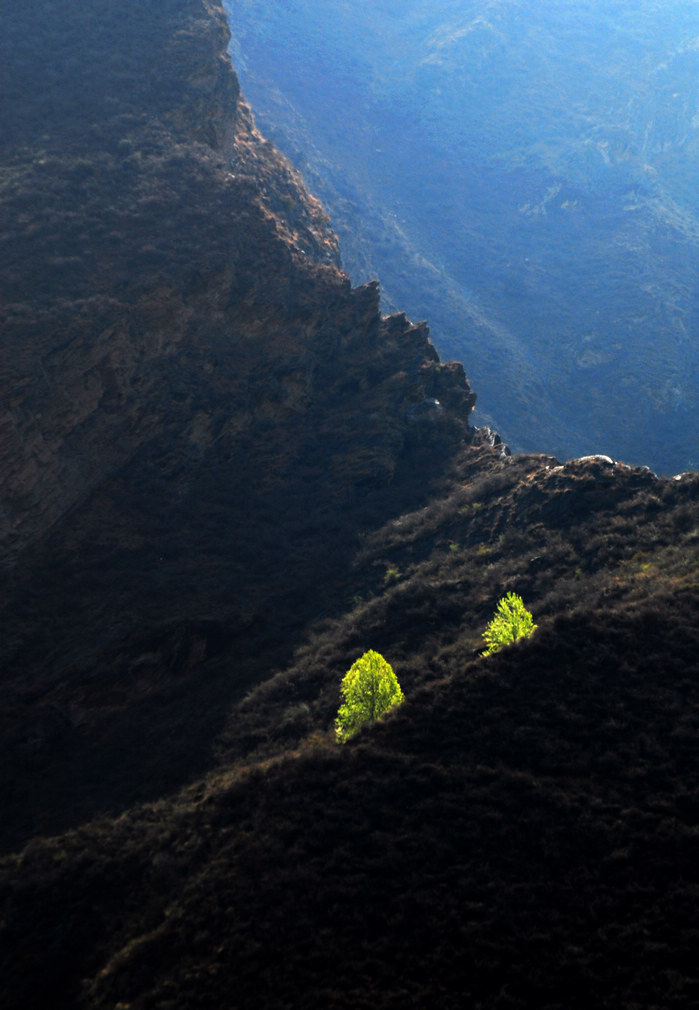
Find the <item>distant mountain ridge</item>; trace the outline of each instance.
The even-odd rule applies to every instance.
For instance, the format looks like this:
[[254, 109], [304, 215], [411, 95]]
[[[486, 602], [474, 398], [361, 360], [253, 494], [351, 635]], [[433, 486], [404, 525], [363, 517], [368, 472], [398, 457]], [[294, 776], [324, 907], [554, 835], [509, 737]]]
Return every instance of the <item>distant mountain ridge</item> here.
[[235, 60], [265, 129], [296, 161], [330, 210], [341, 239], [345, 265], [355, 279], [379, 276], [387, 305], [398, 304], [415, 318], [429, 318], [439, 351], [467, 362], [483, 415], [515, 448], [550, 450], [563, 457], [599, 451], [670, 474], [699, 466], [699, 350], [698, 327], [699, 210], [695, 183], [699, 133], [699, 17], [695, 4], [680, 1], [660, 6], [629, 0], [603, 5], [582, 1], [525, 5], [509, 0], [485, 3], [325, 4], [321, 13], [305, 2], [259, 4], [230, 0]]

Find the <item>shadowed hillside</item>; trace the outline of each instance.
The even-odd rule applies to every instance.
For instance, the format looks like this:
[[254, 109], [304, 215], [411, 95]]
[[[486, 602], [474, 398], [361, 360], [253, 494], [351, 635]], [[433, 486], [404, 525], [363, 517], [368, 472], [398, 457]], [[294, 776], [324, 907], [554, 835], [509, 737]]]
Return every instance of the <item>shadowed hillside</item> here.
[[[77, 0], [66, 10], [48, 2], [2, 8], [6, 35], [1, 176], [0, 523], [0, 1003], [9, 1010], [48, 1005], [56, 1010], [417, 1007], [663, 1010], [696, 1003], [699, 663], [699, 476], [670, 479], [600, 456], [560, 462], [549, 454], [511, 455], [496, 433], [468, 426], [474, 398], [460, 364], [440, 362], [423, 324], [380, 314], [378, 285], [349, 286], [327, 217], [286, 161], [257, 132], [226, 54], [229, 34], [218, 2], [170, 0], [156, 4]], [[333, 730], [343, 673], [369, 647], [392, 663], [407, 699], [400, 709], [341, 747]], [[532, 638], [484, 658], [482, 631], [507, 591], [520, 593], [539, 627]]]
[[[414, 684], [404, 705], [383, 724], [345, 748], [320, 739], [276, 760], [224, 769], [179, 796], [49, 841], [37, 840], [3, 865], [4, 947], [14, 952], [5, 965], [7, 1006], [50, 998], [53, 1006], [244, 1007], [462, 1006], [465, 1000], [484, 1007], [685, 1007], [699, 992], [695, 959], [697, 794], [697, 547], [690, 565], [685, 555], [665, 581], [650, 587], [632, 564], [619, 588], [615, 576], [589, 608], [543, 621], [535, 639], [486, 660], [474, 658], [467, 635], [439, 650], [403, 651], [411, 636], [394, 620], [375, 633], [405, 684]], [[422, 606], [409, 615], [427, 641], [446, 632]], [[328, 659], [327, 646], [299, 662], [304, 684], [315, 655]], [[430, 585], [437, 601], [454, 588], [446, 578]], [[343, 633], [357, 634], [349, 618]]]

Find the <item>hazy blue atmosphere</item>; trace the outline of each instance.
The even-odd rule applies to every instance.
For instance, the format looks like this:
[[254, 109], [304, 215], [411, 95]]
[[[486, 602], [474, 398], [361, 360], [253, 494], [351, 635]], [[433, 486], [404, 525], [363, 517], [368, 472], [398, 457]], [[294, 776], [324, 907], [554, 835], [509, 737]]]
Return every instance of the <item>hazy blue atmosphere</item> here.
[[514, 0], [430, 2], [331, 0], [320, 6], [307, 0], [229, 0], [234, 63], [261, 125], [301, 169], [330, 211], [341, 240], [344, 264], [355, 282], [378, 276], [382, 284], [384, 308], [427, 319], [440, 354], [462, 360], [479, 399], [476, 420], [494, 424], [514, 448], [547, 449], [564, 457], [597, 451], [670, 473], [698, 466], [699, 264], [699, 6], [693, 2], [648, 3], [636, 0], [521, 3]]

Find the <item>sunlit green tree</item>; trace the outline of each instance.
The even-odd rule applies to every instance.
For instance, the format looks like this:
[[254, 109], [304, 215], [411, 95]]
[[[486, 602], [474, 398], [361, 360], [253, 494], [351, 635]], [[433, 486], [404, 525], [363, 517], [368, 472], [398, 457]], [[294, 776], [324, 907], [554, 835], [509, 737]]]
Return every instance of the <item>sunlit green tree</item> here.
[[375, 722], [389, 710], [403, 702], [404, 697], [392, 667], [379, 653], [369, 650], [354, 663], [343, 679], [341, 687], [343, 702], [339, 709], [335, 724], [337, 739], [343, 743], [363, 726]]
[[498, 601], [494, 616], [483, 634], [485, 640], [488, 647], [484, 655], [489, 655], [520, 638], [529, 637], [538, 625], [534, 624], [532, 615], [525, 607], [521, 597], [511, 591]]

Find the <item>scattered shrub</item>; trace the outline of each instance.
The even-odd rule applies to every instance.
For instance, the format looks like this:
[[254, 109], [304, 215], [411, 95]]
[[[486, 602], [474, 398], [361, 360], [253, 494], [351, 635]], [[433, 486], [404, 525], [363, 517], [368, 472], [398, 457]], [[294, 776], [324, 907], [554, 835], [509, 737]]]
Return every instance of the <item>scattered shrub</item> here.
[[530, 636], [537, 626], [533, 622], [532, 614], [525, 608], [522, 599], [517, 594], [510, 592], [499, 601], [493, 618], [482, 635], [488, 645], [485, 655], [490, 655], [518, 639]]
[[402, 702], [404, 697], [392, 667], [379, 653], [369, 650], [354, 663], [343, 679], [341, 689], [344, 702], [340, 707], [335, 723], [337, 738], [343, 743], [363, 726], [375, 722], [388, 711]]

